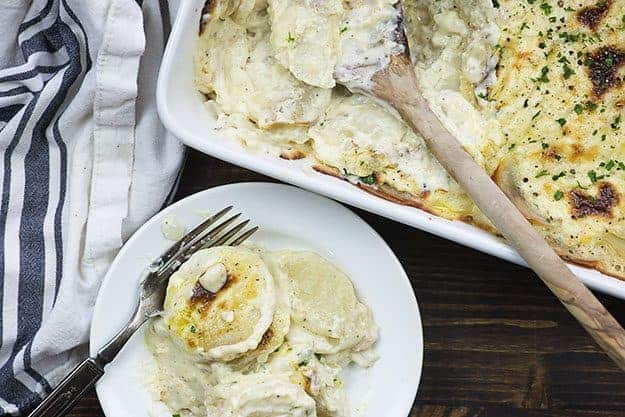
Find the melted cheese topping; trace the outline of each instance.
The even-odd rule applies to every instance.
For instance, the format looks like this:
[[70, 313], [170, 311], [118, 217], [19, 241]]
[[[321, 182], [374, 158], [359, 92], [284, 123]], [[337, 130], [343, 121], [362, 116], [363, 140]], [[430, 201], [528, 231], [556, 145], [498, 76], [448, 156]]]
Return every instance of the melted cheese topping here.
[[227, 375], [227, 381], [222, 381], [213, 388], [211, 394], [214, 398], [207, 408], [207, 417], [252, 417], [256, 416], [271, 417], [308, 417], [315, 416], [316, 406], [314, 399], [309, 396], [301, 386], [292, 383], [287, 375], [283, 374], [275, 375], [263, 372], [244, 375]]
[[[217, 247], [198, 251], [173, 274], [170, 279], [164, 304], [163, 323], [171, 334], [172, 340], [191, 355], [197, 357], [199, 361], [231, 360], [257, 348], [272, 321], [276, 306], [276, 294], [274, 281], [272, 276], [259, 256], [248, 249], [240, 247]], [[235, 310], [236, 314], [232, 322], [227, 322], [221, 318], [221, 313]]]
[[348, 97], [336, 95], [322, 118], [309, 130], [313, 149], [317, 158], [325, 163], [353, 176], [366, 177], [375, 173], [384, 173], [397, 189], [404, 191], [425, 191], [429, 189], [448, 189], [452, 187], [451, 180], [427, 150], [423, 141], [395, 115], [365, 96], [357, 94]]
[[326, 88], [331, 88], [335, 86], [333, 72], [339, 56], [340, 20], [343, 9], [342, 2], [338, 0], [323, 1], [305, 0], [269, 0], [269, 11], [272, 23], [271, 42], [277, 60], [298, 79], [310, 85]]
[[284, 125], [303, 125], [314, 121], [328, 104], [331, 94], [329, 90], [310, 86], [298, 80], [274, 59], [269, 40], [268, 24], [254, 32], [228, 18], [211, 21], [201, 39], [203, 52], [196, 60], [196, 78], [198, 86], [202, 92], [216, 95], [216, 101], [222, 111], [227, 114], [242, 114], [263, 128]]
[[[625, 253], [620, 249], [625, 238], [625, 208], [622, 196], [625, 191], [625, 143], [620, 121], [625, 115], [625, 93], [621, 82], [609, 88], [610, 74], [623, 74], [622, 67], [625, 63], [625, 23], [623, 19], [624, 1], [604, 2], [566, 0], [558, 3], [547, 1], [531, 5], [523, 2], [503, 1], [501, 7], [507, 26], [500, 42], [499, 82], [490, 89], [488, 97], [497, 111], [497, 119], [507, 142], [507, 152], [498, 169], [497, 178], [507, 192], [512, 195], [564, 256], [596, 266], [609, 273], [621, 275], [625, 272]], [[593, 28], [584, 24], [584, 14], [594, 7], [602, 8]]]
[[[146, 333], [146, 343], [156, 360], [157, 372], [150, 371], [148, 381], [157, 399], [169, 407], [173, 414], [184, 416], [225, 416], [238, 417], [265, 416], [298, 417], [305, 416], [350, 417], [351, 410], [340, 376], [341, 370], [352, 362], [363, 367], [371, 367], [377, 358], [372, 346], [377, 338], [377, 328], [369, 308], [358, 299], [349, 278], [327, 261], [314, 253], [285, 251], [276, 252], [239, 247], [210, 249], [198, 252], [173, 275], [168, 290], [164, 316], [153, 320]], [[236, 351], [237, 357], [232, 356], [234, 346], [215, 342], [238, 339], [245, 320], [250, 317], [245, 299], [234, 302], [223, 293], [225, 287], [234, 287], [237, 283], [228, 283], [209, 298], [212, 303], [219, 306], [191, 323], [188, 319], [196, 316], [187, 312], [189, 300], [189, 282], [197, 282], [199, 276], [213, 265], [224, 265], [230, 276], [236, 267], [261, 281], [271, 282], [276, 298], [270, 325], [255, 344]], [[198, 359], [197, 350], [184, 343], [193, 340], [195, 346], [209, 343], [214, 347]], [[239, 286], [236, 292], [261, 294], [259, 286], [243, 288]], [[201, 313], [207, 306], [195, 304], [191, 308]], [[265, 280], [262, 264], [266, 266], [272, 276]], [[233, 251], [226, 257], [222, 256], [224, 250]]]
[[[496, 8], [490, 0], [411, 0], [403, 2], [408, 41], [422, 90], [438, 117], [564, 257], [620, 277], [625, 277], [625, 211], [624, 206], [625, 144], [623, 140], [625, 44], [624, 0], [590, 0], [536, 1], [498, 0]], [[291, 1], [269, 1], [270, 20], [246, 18], [263, 37], [271, 39], [271, 47], [263, 49], [267, 59], [290, 75], [291, 84], [326, 94], [306, 117], [290, 117], [289, 130], [276, 130], [275, 124], [259, 122], [246, 111], [222, 105], [219, 120], [229, 122], [221, 132], [244, 143], [250, 149], [282, 156], [285, 149], [309, 157], [320, 171], [351, 180], [377, 195], [421, 208], [450, 219], [467, 221], [495, 232], [489, 222], [433, 158], [421, 140], [398, 117], [395, 112], [357, 94], [351, 94], [333, 82], [359, 78], [348, 72], [356, 67], [367, 81], [389, 55], [403, 51], [392, 37], [398, 17], [395, 0], [363, 0], [347, 2]], [[246, 95], [225, 89], [206, 88], [206, 80], [221, 76], [207, 65], [208, 71], [198, 76], [198, 87], [220, 100], [242, 102]], [[226, 22], [230, 19], [245, 27], [236, 7], [231, 7]], [[199, 51], [218, 63], [225, 59], [208, 51], [200, 42]], [[210, 20], [206, 30], [225, 24]], [[276, 107], [269, 94], [264, 106]], [[262, 5], [255, 3], [256, 11], [262, 16]], [[358, 86], [348, 85], [355, 92]]]
[[369, 89], [371, 85], [371, 80], [374, 74], [388, 65], [391, 57], [404, 52], [404, 45], [397, 42], [396, 28], [400, 18], [399, 13], [395, 6], [396, 0], [359, 0], [352, 2], [348, 2], [349, 6], [344, 13], [341, 25], [341, 55], [335, 70], [335, 78], [343, 85], [355, 92]]

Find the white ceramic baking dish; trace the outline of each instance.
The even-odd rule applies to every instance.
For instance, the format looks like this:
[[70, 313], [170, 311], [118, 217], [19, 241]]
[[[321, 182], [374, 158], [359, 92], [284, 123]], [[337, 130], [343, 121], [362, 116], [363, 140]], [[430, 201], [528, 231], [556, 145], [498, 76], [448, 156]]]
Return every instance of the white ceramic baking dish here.
[[[203, 105], [204, 97], [193, 87], [193, 52], [195, 48], [201, 11], [205, 0], [182, 0], [164, 56], [157, 85], [157, 102], [159, 114], [164, 125], [184, 143], [202, 152], [243, 167], [313, 191], [428, 232], [518, 264], [525, 264], [518, 254], [501, 240], [482, 230], [464, 223], [442, 219], [418, 209], [393, 203], [371, 195], [344, 181], [312, 171], [308, 160], [290, 161], [251, 153], [232, 141], [220, 137], [213, 129], [215, 120]], [[625, 299], [625, 282], [589, 269], [571, 265], [572, 270], [589, 286], [597, 290]]]

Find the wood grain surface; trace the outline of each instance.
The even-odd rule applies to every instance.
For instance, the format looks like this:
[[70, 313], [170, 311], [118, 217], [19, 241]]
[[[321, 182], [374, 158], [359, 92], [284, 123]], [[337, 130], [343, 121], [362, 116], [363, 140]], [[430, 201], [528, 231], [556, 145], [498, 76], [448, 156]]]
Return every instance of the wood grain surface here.
[[[358, 210], [353, 210], [379, 232], [401, 261], [410, 279], [420, 306], [424, 329], [425, 349], [423, 375], [411, 417], [625, 417], [625, 375], [602, 353], [589, 336], [531, 271], [395, 222]], [[221, 184], [250, 181], [273, 181], [264, 176], [233, 166], [190, 150], [176, 199]], [[94, 417], [103, 415], [93, 391], [69, 415], [76, 417]], [[621, 324], [625, 324], [625, 301], [597, 294], [602, 302]]]

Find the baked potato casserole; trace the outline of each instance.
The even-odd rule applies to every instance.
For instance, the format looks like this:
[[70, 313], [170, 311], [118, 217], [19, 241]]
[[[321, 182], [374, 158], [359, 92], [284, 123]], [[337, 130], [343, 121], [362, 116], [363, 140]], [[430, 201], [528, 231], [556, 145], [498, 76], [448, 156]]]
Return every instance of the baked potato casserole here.
[[402, 48], [385, 34], [403, 18], [410, 52], [423, 92], [439, 118], [564, 258], [625, 279], [625, 123], [625, 0], [404, 0], [403, 16], [394, 0], [210, 0], [204, 10], [195, 60], [195, 84], [207, 98], [206, 107], [217, 114], [217, 128], [223, 136], [239, 142], [249, 151], [267, 153], [287, 159], [307, 159], [317, 171], [342, 178], [378, 196], [425, 210], [448, 219], [465, 221], [496, 233], [491, 224], [430, 154], [423, 141], [390, 108], [362, 94], [350, 92], [336, 81], [357, 56], [374, 72], [382, 58]]

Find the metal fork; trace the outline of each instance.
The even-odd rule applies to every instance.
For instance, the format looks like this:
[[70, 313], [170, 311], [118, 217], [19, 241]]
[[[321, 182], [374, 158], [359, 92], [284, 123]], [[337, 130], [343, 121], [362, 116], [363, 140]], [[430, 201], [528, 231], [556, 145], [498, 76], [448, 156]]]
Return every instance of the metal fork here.
[[255, 226], [244, 231], [250, 220], [242, 221], [233, 225], [242, 213], [235, 214], [218, 224], [215, 224], [234, 207], [229, 206], [204, 221], [192, 230], [149, 265], [145, 272], [139, 288], [139, 296], [133, 315], [123, 329], [98, 351], [95, 357], [89, 357], [81, 363], [67, 376], [60, 383], [40, 405], [32, 411], [29, 417], [60, 417], [70, 411], [81, 396], [97, 382], [104, 373], [104, 367], [114, 359], [129, 339], [148, 319], [157, 315], [162, 311], [167, 285], [169, 278], [192, 254], [201, 249], [223, 245], [238, 246], [258, 230]]

